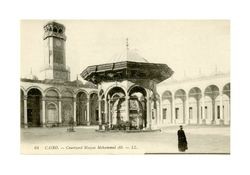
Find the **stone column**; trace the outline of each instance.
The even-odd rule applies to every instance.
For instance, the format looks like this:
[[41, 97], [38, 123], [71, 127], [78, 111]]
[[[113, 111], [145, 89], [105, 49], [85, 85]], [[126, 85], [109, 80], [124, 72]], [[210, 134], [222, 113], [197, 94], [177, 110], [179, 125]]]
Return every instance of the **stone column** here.
[[60, 126], [62, 123], [62, 118], [61, 113], [62, 115], [61, 106], [61, 98], [59, 98], [59, 103], [58, 101], [59, 105], [59, 120], [58, 121]]
[[86, 102], [87, 108], [87, 112], [86, 110], [87, 116], [87, 126], [91, 125], [90, 124], [90, 97], [87, 98], [87, 104]]
[[197, 102], [197, 124], [201, 123], [200, 122], [200, 105], [201, 107], [200, 103], [200, 99], [198, 96], [196, 100]]
[[184, 122], [185, 124], [189, 124], [190, 120], [189, 115], [189, 101], [188, 94], [186, 95], [185, 104], [185, 113]]
[[150, 97], [147, 97], [147, 128], [150, 129], [151, 129], [152, 122], [151, 109], [151, 101]]
[[111, 126], [111, 99], [109, 99], [108, 102], [108, 118], [109, 120], [108, 119], [109, 125], [109, 129]]
[[28, 128], [28, 124], [27, 111], [27, 96], [23, 96], [24, 104], [24, 128]]
[[215, 111], [215, 106], [216, 108], [215, 103], [215, 97], [212, 97], [212, 119], [211, 124], [216, 124], [216, 120]]
[[46, 127], [46, 120], [45, 116], [46, 112], [45, 104], [46, 98], [44, 97], [42, 97], [42, 126], [45, 127]]
[[163, 123], [163, 114], [162, 101], [162, 97], [160, 97], [159, 106], [159, 113], [160, 125], [164, 124]]
[[201, 115], [202, 113], [201, 118], [201, 124], [206, 124], [205, 113], [205, 96], [206, 95], [202, 94], [202, 108]]
[[98, 119], [99, 117], [98, 121], [99, 125], [99, 130], [102, 130], [102, 113], [101, 104], [101, 100], [99, 97], [98, 102]]
[[156, 101], [156, 123], [158, 127], [160, 124], [160, 102]]
[[172, 124], [175, 124], [176, 122], [175, 117], [176, 119], [175, 114], [175, 100], [173, 96], [172, 98], [172, 111], [171, 109], [172, 115]]
[[223, 94], [221, 91], [220, 98], [220, 124], [224, 124], [224, 119], [225, 121], [224, 117], [224, 115], [223, 112], [224, 114], [223, 107]]
[[105, 107], [104, 112], [105, 117], [104, 121], [105, 123], [109, 120], [107, 120], [108, 114], [108, 103], [106, 98], [104, 101], [104, 104], [105, 102], [104, 107]]
[[74, 125], [76, 125], [76, 97], [74, 97], [73, 102], [73, 115]]
[[127, 121], [129, 121], [129, 96], [126, 96], [125, 99], [126, 107]]

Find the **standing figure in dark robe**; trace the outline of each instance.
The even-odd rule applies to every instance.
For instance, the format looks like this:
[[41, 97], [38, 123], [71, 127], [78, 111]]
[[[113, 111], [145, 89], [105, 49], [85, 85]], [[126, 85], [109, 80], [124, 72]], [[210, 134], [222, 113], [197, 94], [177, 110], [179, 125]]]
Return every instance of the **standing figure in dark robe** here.
[[184, 130], [183, 129], [182, 125], [181, 124], [180, 128], [177, 133], [178, 137], [178, 148], [180, 152], [184, 152], [188, 149], [187, 142]]

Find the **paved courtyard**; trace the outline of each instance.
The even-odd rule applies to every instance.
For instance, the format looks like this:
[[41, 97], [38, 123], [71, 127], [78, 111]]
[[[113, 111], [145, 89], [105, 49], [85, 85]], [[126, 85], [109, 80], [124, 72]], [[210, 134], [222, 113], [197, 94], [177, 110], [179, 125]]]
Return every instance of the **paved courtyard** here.
[[[170, 126], [168, 127], [162, 128], [161, 132], [146, 132], [136, 133], [114, 132], [96, 132], [97, 127], [76, 127], [74, 132], [67, 132], [67, 128], [35, 128], [21, 129], [21, 152], [27, 154], [121, 154], [132, 154], [139, 153], [137, 154], [150, 153], [178, 153], [177, 142], [177, 137], [176, 133], [178, 129], [178, 126]], [[222, 126], [184, 126], [188, 143], [188, 150], [184, 153], [230, 153], [230, 127]]]

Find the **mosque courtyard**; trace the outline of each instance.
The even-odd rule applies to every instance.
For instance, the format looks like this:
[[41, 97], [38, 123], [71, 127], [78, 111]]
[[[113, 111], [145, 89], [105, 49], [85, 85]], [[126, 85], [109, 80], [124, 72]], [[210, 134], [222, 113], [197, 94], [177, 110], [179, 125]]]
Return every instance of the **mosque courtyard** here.
[[[21, 152], [25, 154], [133, 154], [156, 153], [178, 153], [176, 131], [178, 130], [178, 126], [171, 126], [163, 128], [161, 131], [149, 132], [137, 132], [133, 133], [119, 132], [96, 132], [96, 127], [90, 126], [92, 127], [76, 127], [74, 132], [67, 132], [67, 128], [63, 127], [57, 128], [35, 128], [21, 129]], [[188, 150], [184, 153], [217, 153], [230, 154], [230, 127], [226, 126], [184, 126], [185, 131], [188, 143]]]

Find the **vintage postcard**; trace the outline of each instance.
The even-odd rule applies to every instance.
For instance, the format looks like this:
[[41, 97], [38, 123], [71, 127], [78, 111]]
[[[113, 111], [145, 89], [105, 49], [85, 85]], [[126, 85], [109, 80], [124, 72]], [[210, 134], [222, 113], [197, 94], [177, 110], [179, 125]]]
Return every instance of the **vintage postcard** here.
[[197, 154], [230, 154], [230, 106], [231, 102], [230, 93], [230, 20], [225, 20], [21, 20], [21, 47], [20, 102], [21, 154]]

